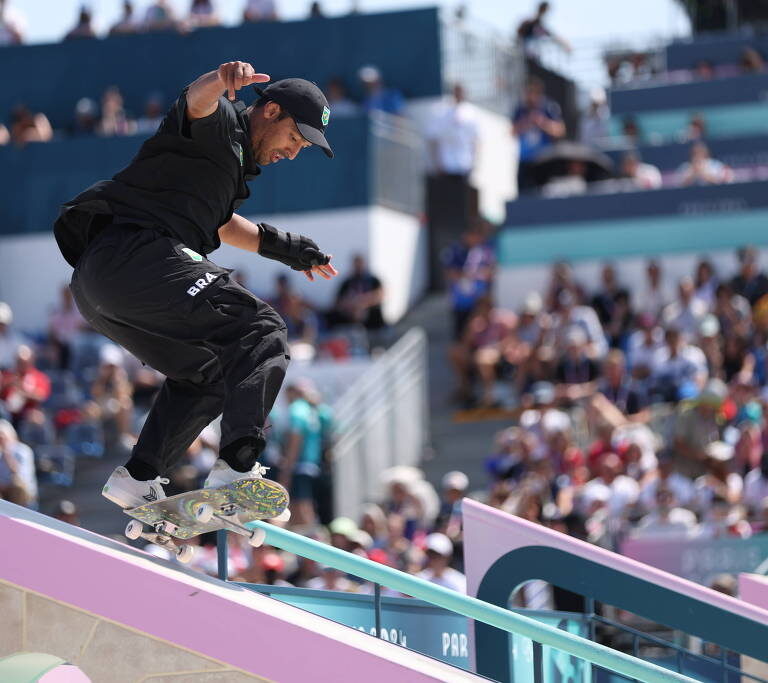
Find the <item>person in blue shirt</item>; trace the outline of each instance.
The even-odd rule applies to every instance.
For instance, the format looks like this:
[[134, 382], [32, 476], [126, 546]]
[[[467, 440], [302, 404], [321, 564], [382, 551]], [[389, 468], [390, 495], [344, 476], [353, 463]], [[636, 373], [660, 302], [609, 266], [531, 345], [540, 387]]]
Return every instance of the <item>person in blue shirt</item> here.
[[559, 105], [545, 96], [544, 85], [540, 79], [533, 77], [527, 81], [522, 101], [515, 109], [512, 116], [513, 133], [519, 140], [518, 192], [521, 193], [535, 186], [535, 178], [533, 172], [533, 162], [538, 154], [565, 135], [566, 131]]
[[379, 70], [373, 66], [366, 66], [361, 68], [358, 75], [363, 84], [366, 93], [362, 105], [364, 111], [368, 112], [376, 110], [397, 115], [401, 114], [404, 104], [404, 99], [402, 94], [399, 90], [385, 86]]
[[318, 481], [322, 471], [323, 438], [324, 428], [323, 419], [316, 405], [308, 400], [301, 383], [293, 383], [286, 388], [286, 396], [289, 404], [286, 430], [283, 442], [283, 453], [279, 468], [279, 482], [290, 491], [292, 523], [299, 525], [313, 525], [316, 520], [315, 504]]

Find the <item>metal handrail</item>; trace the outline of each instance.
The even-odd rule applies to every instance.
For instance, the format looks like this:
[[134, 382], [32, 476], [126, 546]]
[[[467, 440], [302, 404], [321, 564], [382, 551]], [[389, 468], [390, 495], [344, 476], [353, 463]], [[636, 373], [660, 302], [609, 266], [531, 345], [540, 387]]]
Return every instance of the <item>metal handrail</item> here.
[[246, 524], [252, 528], [261, 528], [266, 534], [265, 542], [271, 545], [385, 586], [511, 633], [515, 633], [583, 659], [605, 669], [648, 683], [665, 683], [672, 681], [695, 683], [694, 679], [633, 657], [505, 609], [462, 594], [386, 566], [261, 521]]
[[[708, 655], [690, 651], [676, 643], [652, 635], [639, 630], [632, 627], [612, 620], [597, 614], [591, 614], [586, 618], [595, 621], [607, 626], [613, 627], [632, 635], [634, 639], [641, 638], [648, 641], [657, 646], [673, 650], [679, 655], [687, 657], [707, 663], [720, 666], [726, 670], [762, 683], [768, 683], [768, 680], [747, 672], [721, 659], [716, 659]], [[721, 651], [726, 649], [721, 647]]]

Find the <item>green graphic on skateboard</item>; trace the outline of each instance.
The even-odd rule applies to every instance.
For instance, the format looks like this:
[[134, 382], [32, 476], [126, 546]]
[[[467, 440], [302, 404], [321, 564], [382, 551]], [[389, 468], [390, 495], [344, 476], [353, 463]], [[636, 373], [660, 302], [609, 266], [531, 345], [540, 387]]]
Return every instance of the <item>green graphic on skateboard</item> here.
[[[193, 547], [189, 545], [177, 545], [173, 539], [186, 540], [214, 530], [225, 529], [247, 537], [252, 546], [261, 546], [265, 535], [262, 529], [248, 529], [243, 525], [254, 520], [269, 519], [287, 521], [290, 515], [288, 508], [289, 497], [284, 487], [268, 479], [244, 479], [216, 488], [199, 489], [123, 510], [132, 518], [125, 530], [125, 535], [130, 539], [142, 538], [173, 550], [180, 562], [190, 562], [194, 553]], [[144, 525], [150, 526], [151, 531], [145, 531]]]

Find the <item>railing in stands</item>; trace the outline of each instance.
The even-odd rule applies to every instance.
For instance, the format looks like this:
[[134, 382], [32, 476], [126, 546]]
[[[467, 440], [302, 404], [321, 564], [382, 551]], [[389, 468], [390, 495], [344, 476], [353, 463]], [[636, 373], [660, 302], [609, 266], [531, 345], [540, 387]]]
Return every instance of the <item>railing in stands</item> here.
[[333, 452], [335, 514], [357, 517], [363, 503], [379, 498], [377, 473], [387, 468], [398, 465], [418, 465], [428, 438], [428, 412], [426, 380], [426, 334], [421, 328], [412, 328], [376, 361], [372, 368], [356, 381], [333, 406], [338, 435]]
[[[676, 681], [692, 683], [694, 679], [644, 661], [505, 609], [459, 593], [364, 558], [264, 522], [252, 522], [248, 526], [262, 528], [266, 534], [265, 543], [360, 577], [473, 619], [496, 627], [510, 633], [515, 633], [534, 641], [534, 662], [542, 660], [536, 657], [536, 650], [542, 646], [548, 646], [582, 659], [611, 672], [649, 683], [665, 683]], [[222, 569], [221, 561], [227, 558], [220, 554], [220, 578], [226, 578], [226, 565]], [[219, 532], [222, 548], [226, 547], [225, 532]], [[535, 680], [543, 680], [543, 671], [534, 671]]]

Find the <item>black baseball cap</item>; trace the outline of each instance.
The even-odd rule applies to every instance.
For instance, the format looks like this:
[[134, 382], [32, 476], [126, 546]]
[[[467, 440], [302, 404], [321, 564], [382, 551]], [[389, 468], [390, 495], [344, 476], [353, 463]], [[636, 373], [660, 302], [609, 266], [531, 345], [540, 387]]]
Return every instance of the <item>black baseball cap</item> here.
[[289, 78], [274, 82], [264, 89], [254, 86], [255, 91], [261, 96], [278, 103], [282, 108], [292, 116], [301, 135], [308, 141], [322, 148], [326, 155], [330, 158], [334, 156], [333, 152], [325, 137], [324, 133], [329, 120], [330, 110], [327, 99], [318, 86], [311, 82], [300, 78]]

